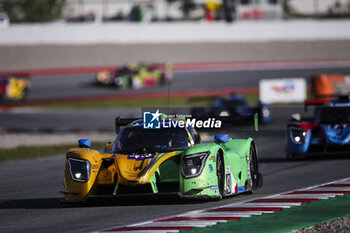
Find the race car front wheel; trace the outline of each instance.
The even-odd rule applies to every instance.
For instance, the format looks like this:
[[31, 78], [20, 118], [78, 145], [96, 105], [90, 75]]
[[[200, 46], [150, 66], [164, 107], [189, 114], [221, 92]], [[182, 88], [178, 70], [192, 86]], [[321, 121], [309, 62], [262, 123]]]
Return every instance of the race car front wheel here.
[[217, 170], [218, 186], [219, 191], [220, 195], [219, 199], [220, 199], [224, 196], [225, 188], [225, 179], [224, 162], [223, 157], [221, 153], [219, 152], [217, 155], [217, 163], [216, 161], [217, 166]]
[[250, 170], [251, 180], [251, 191], [253, 192], [257, 189], [258, 185], [259, 174], [258, 167], [258, 162], [256, 153], [255, 146], [253, 143], [250, 148], [249, 163], [248, 165]]

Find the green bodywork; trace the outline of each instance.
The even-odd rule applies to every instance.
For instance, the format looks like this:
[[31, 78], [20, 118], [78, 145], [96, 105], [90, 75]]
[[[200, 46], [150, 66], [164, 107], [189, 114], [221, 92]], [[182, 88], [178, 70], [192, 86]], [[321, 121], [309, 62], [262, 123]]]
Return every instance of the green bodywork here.
[[229, 142], [220, 144], [212, 143], [205, 143], [199, 144], [185, 151], [183, 157], [189, 156], [197, 153], [210, 151], [210, 153], [205, 162], [204, 168], [201, 174], [197, 177], [185, 179], [180, 170], [180, 193], [184, 195], [191, 195], [220, 197], [220, 194], [218, 186], [217, 169], [217, 155], [221, 153], [224, 161], [225, 177], [225, 189], [224, 196], [228, 196], [242, 192], [249, 191], [247, 185], [251, 179], [248, 167], [248, 163], [251, 145], [255, 146], [252, 138], [244, 139], [234, 139], [230, 138]]
[[[220, 144], [214, 143], [204, 143], [198, 144], [184, 151], [180, 151], [176, 152], [174, 157], [172, 157], [161, 164], [151, 178], [151, 183], [152, 190], [155, 194], [159, 192], [157, 185], [160, 183], [179, 183], [179, 193], [183, 196], [190, 196], [207, 197], [220, 198], [223, 196], [228, 196], [243, 192], [250, 191], [250, 184], [251, 178], [249, 170], [249, 158], [251, 146], [256, 147], [252, 138], [244, 139], [234, 139], [230, 138], [229, 142]], [[199, 176], [192, 178], [185, 178], [182, 172], [183, 160], [188, 156], [189, 156], [203, 152], [209, 152], [207, 158], [203, 161], [204, 167]], [[218, 185], [217, 166], [217, 159], [218, 154], [222, 155], [224, 162], [225, 175], [224, 194], [220, 194]]]

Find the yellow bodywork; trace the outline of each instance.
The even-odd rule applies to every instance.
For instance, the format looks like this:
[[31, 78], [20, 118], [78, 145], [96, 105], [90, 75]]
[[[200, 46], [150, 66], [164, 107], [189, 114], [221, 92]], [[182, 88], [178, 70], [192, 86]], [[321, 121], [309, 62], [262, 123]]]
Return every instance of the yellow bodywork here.
[[81, 200], [85, 198], [89, 194], [94, 192], [93, 187], [101, 166], [102, 162], [102, 157], [99, 152], [95, 150], [91, 150], [87, 148], [71, 148], [66, 154], [66, 158], [84, 159], [89, 161], [91, 166], [91, 171], [89, 180], [85, 183], [74, 181], [71, 177], [71, 173], [70, 175], [68, 160], [66, 160], [65, 169], [65, 177], [64, 181], [65, 197], [66, 200]]
[[118, 183], [124, 185], [146, 184], [151, 182], [151, 177], [156, 171], [162, 163], [174, 156], [175, 156], [176, 152], [172, 152], [168, 153], [162, 153], [156, 154], [153, 158], [141, 160], [128, 159], [128, 155], [124, 155], [118, 154], [116, 156], [116, 162], [118, 166], [117, 173], [118, 171]]
[[28, 81], [24, 79], [19, 79], [14, 77], [10, 77], [12, 78], [9, 78], [8, 84], [6, 92], [6, 98], [10, 100], [19, 100], [23, 99], [26, 93], [26, 88], [27, 90], [30, 86], [29, 82]]
[[[84, 200], [87, 196], [98, 194], [98, 185], [116, 185], [117, 183], [121, 185], [133, 186], [143, 184], [151, 183], [152, 177], [162, 163], [175, 156], [177, 152], [162, 153], [156, 154], [153, 158], [138, 160], [128, 158], [128, 155], [118, 154], [102, 154], [98, 151], [86, 148], [72, 148], [66, 153], [65, 177], [64, 181], [65, 201], [77, 201]], [[89, 160], [91, 167], [90, 179], [85, 183], [76, 181], [72, 179], [69, 169], [68, 158], [72, 158], [84, 160]], [[107, 167], [102, 167], [103, 159], [114, 159], [114, 162]]]

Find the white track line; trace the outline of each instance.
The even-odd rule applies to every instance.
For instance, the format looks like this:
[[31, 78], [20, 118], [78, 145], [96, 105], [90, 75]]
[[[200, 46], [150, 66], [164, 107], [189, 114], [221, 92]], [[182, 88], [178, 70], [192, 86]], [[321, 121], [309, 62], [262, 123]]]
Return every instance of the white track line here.
[[226, 207], [242, 207], [259, 208], [265, 207], [268, 208], [291, 208], [289, 207], [293, 206], [288, 203], [241, 203], [237, 204], [233, 204]]
[[[228, 218], [232, 217], [245, 218], [255, 215], [260, 215], [264, 213], [274, 213], [278, 208], [289, 208], [293, 206], [300, 206], [302, 202], [287, 202], [288, 200], [307, 199], [326, 199], [334, 197], [338, 195], [343, 195], [343, 193], [321, 193], [299, 194], [297, 193], [293, 194], [293, 192], [304, 191], [312, 192], [315, 191], [335, 191], [342, 192], [350, 191], [350, 187], [323, 187], [321, 186], [332, 184], [350, 184], [350, 178], [347, 178], [305, 188], [277, 194], [261, 198], [250, 200], [243, 202], [230, 204], [209, 209], [198, 210], [189, 212], [179, 215], [135, 224], [126, 226], [109, 228], [104, 230], [109, 230], [108, 232], [114, 232], [110, 230], [115, 230], [120, 233], [123, 232], [148, 233], [179, 232], [179, 230], [170, 228], [185, 227], [203, 227], [215, 225], [219, 222], [225, 222], [228, 220], [222, 219], [217, 219], [211, 220], [210, 218]], [[165, 229], [160, 230], [156, 229], [144, 230], [148, 227], [150, 228], [155, 227], [169, 227], [169, 230]], [[132, 231], [123, 231], [125, 227], [133, 227]], [[242, 211], [238, 208], [252, 208], [252, 210], [246, 211]], [[276, 208], [275, 211], [267, 210], [267, 208]], [[176, 220], [175, 217], [182, 217], [182, 220]], [[208, 218], [210, 219], [192, 219], [190, 218]], [[274, 199], [276, 199], [276, 202], [268, 202]], [[255, 200], [259, 200], [259, 202], [251, 202]], [[285, 201], [277, 199], [286, 199], [286, 203]], [[266, 203], [262, 201], [266, 199]], [[140, 230], [136, 229], [139, 227]], [[117, 231], [119, 229], [122, 231]]]
[[327, 199], [331, 197], [335, 197], [337, 195], [343, 195], [341, 194], [285, 194], [275, 197], [277, 199], [286, 199], [284, 198], [299, 199], [297, 198], [304, 199], [314, 198], [321, 199]]
[[171, 221], [157, 222], [153, 222], [149, 224], [142, 225], [142, 227], [150, 227], [167, 226], [169, 227], [174, 226], [178, 227], [179, 226], [185, 226], [200, 227], [204, 227], [214, 225], [218, 222], [223, 220], [215, 220], [197, 221], [193, 220], [191, 221]]
[[[350, 191], [350, 187], [314, 187], [316, 188], [309, 189], [306, 191]], [[299, 191], [303, 191], [305, 190], [301, 190]]]
[[224, 212], [204, 212], [202, 213], [198, 213], [190, 215], [180, 215], [178, 216], [185, 217], [235, 217], [242, 218], [251, 217], [253, 215], [261, 215], [261, 213], [259, 214], [252, 214], [240, 212], [236, 213]]

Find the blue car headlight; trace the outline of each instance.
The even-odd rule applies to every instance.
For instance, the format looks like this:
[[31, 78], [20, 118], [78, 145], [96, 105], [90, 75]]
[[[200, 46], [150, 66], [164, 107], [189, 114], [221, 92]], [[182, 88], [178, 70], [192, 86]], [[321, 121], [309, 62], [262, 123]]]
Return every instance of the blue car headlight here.
[[304, 144], [306, 139], [307, 133], [305, 130], [305, 129], [297, 127], [290, 127], [289, 130], [289, 134], [291, 139], [294, 144]]
[[90, 161], [82, 159], [68, 158], [68, 161], [69, 169], [72, 180], [84, 183], [88, 181], [90, 177], [91, 167]]
[[261, 113], [262, 111], [262, 116], [265, 118], [270, 117], [271, 114], [269, 108], [265, 106], [266, 107], [262, 107]]
[[202, 172], [204, 168], [205, 164], [207, 158], [210, 153], [208, 150], [207, 152], [203, 152], [185, 156], [182, 161], [182, 174], [184, 178], [193, 178], [199, 176]]

